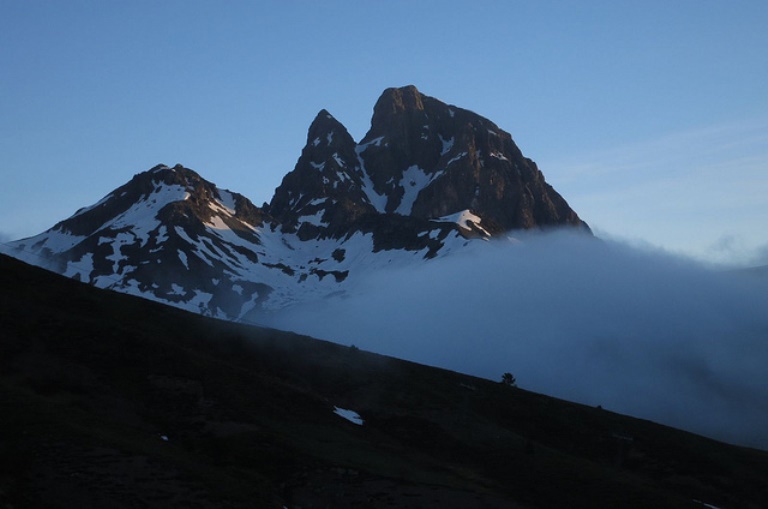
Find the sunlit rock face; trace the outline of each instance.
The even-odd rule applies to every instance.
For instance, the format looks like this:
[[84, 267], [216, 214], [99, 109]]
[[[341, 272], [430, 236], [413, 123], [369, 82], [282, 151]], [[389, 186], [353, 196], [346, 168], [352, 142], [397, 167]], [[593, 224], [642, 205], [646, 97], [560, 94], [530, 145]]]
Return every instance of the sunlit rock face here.
[[534, 163], [522, 155], [509, 134], [481, 116], [421, 94], [414, 86], [386, 89], [375, 105], [370, 130], [359, 144], [329, 112], [321, 110], [309, 127], [307, 142], [293, 170], [287, 173], [270, 202], [259, 208], [239, 193], [221, 189], [189, 168], [159, 165], [139, 174], [95, 204], [82, 209], [44, 233], [14, 243], [16, 257], [97, 286], [134, 294], [219, 318], [239, 320], [346, 291], [361, 276], [381, 268], [410, 266], [460, 251], [474, 240], [511, 235], [510, 230], [567, 227], [590, 234], [589, 228], [546, 181]]
[[469, 210], [481, 218], [484, 228], [495, 235], [509, 230], [569, 225], [588, 230], [587, 226], [552, 187], [548, 185], [533, 161], [524, 157], [509, 134], [490, 121], [470, 111], [449, 105], [420, 93], [414, 86], [385, 90], [375, 106], [371, 129], [362, 141], [361, 157], [377, 192], [387, 196], [385, 211], [429, 219], [446, 216], [462, 210]]

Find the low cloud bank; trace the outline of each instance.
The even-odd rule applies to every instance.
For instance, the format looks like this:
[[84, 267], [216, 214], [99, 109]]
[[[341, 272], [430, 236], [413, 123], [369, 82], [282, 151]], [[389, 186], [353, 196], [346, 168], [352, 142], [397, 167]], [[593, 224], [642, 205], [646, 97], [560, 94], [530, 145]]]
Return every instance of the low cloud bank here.
[[561, 232], [527, 237], [520, 243], [479, 243], [471, 252], [433, 261], [417, 268], [381, 271], [358, 283], [351, 297], [328, 300], [278, 315], [270, 325], [381, 353], [497, 380], [509, 370], [523, 388], [652, 420], [734, 443], [768, 448], [768, 299], [767, 281], [742, 274], [712, 271], [686, 259]]

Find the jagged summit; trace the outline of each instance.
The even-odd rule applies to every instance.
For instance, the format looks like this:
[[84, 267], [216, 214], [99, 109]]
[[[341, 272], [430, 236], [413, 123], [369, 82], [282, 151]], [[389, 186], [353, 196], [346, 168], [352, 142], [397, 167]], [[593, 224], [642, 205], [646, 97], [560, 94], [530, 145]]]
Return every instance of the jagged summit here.
[[403, 87], [386, 89], [377, 101], [374, 107], [374, 118], [373, 123], [378, 123], [381, 118], [408, 110], [423, 110], [424, 106], [422, 100], [423, 96], [414, 85], [408, 85]]
[[95, 285], [138, 295], [221, 318], [238, 319], [345, 291], [358, 277], [382, 267], [413, 265], [463, 249], [473, 239], [508, 235], [508, 230], [567, 226], [590, 232], [587, 226], [547, 182], [534, 163], [523, 156], [509, 135], [488, 119], [420, 93], [414, 86], [386, 89], [374, 107], [370, 130], [360, 142], [355, 141], [344, 126], [327, 111], [322, 109], [310, 124], [306, 143], [294, 169], [286, 174], [269, 204], [260, 209], [243, 196], [220, 188], [187, 167], [159, 165], [139, 174], [95, 204], [81, 209], [43, 234], [15, 242], [16, 256]]
[[212, 183], [204, 179], [195, 171], [178, 164], [173, 167], [159, 164], [147, 171], [137, 174], [127, 183], [114, 191], [92, 206], [78, 210], [72, 217], [58, 223], [53, 229], [75, 235], [87, 235], [96, 231], [118, 229], [143, 214], [142, 209], [157, 210], [159, 220], [166, 220], [181, 225], [190, 225], [192, 218], [203, 223], [211, 219], [216, 207], [211, 208], [212, 203], [226, 203], [237, 220], [247, 221], [260, 226], [264, 223], [265, 214], [242, 195], [219, 189]]
[[[326, 110], [322, 109], [316, 116], [312, 122], [308, 130], [307, 145], [317, 146], [321, 145], [332, 146], [343, 141], [346, 137], [351, 138], [344, 126]], [[339, 136], [335, 136], [338, 131]]]
[[360, 216], [369, 212], [375, 212], [363, 190], [365, 176], [359, 164], [356, 152], [356, 144], [346, 128], [324, 109], [316, 117], [309, 128], [307, 142], [293, 171], [289, 172], [276, 190], [268, 207], [269, 212], [281, 222], [285, 231], [297, 232], [301, 239], [322, 236], [343, 236]]
[[[322, 144], [324, 138], [333, 139], [332, 132], [344, 132], [337, 138], [338, 144], [312, 162], [316, 165], [329, 156], [349, 174], [353, 195], [348, 199], [363, 205], [369, 205], [377, 211], [432, 220], [468, 210], [480, 218], [484, 228], [493, 235], [514, 229], [545, 228], [559, 226], [573, 226], [589, 231], [587, 226], [552, 187], [548, 185], [533, 161], [524, 157], [510, 135], [491, 121], [468, 110], [461, 109], [420, 93], [414, 85], [385, 90], [375, 105], [370, 129], [359, 144], [355, 144], [341, 124], [323, 110], [312, 124], [305, 153]], [[317, 187], [313, 190], [299, 189], [291, 178], [287, 178], [275, 194], [284, 195], [292, 192], [310, 200], [319, 200], [326, 196]], [[302, 174], [307, 162], [300, 159], [294, 172]], [[367, 206], [357, 210], [356, 218], [368, 211]], [[333, 173], [328, 179], [338, 189]]]

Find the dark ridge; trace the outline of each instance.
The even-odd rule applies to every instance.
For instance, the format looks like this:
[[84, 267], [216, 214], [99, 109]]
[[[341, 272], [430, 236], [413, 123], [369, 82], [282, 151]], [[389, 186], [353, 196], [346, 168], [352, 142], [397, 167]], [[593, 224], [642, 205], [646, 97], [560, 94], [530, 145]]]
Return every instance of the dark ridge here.
[[[768, 496], [768, 453], [724, 444], [649, 422], [543, 396], [504, 384], [368, 353], [357, 349], [278, 331], [213, 320], [126, 295], [103, 291], [0, 255], [0, 506], [25, 508], [108, 507], [314, 508], [405, 507], [456, 509], [469, 507], [502, 508], [695, 508], [704, 503], [719, 507], [761, 507]], [[334, 408], [355, 410], [365, 422], [360, 427], [335, 414]]]

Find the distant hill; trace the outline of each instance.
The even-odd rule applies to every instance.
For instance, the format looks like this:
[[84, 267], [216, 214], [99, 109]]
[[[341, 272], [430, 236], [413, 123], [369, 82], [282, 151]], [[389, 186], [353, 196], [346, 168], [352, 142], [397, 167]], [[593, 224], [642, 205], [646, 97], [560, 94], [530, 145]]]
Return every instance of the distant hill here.
[[210, 319], [145, 300], [101, 290], [0, 255], [0, 508], [264, 507], [271, 508], [563, 508], [764, 507], [768, 496], [768, 453], [725, 444], [648, 422], [535, 394], [508, 385], [423, 366], [301, 336]]

